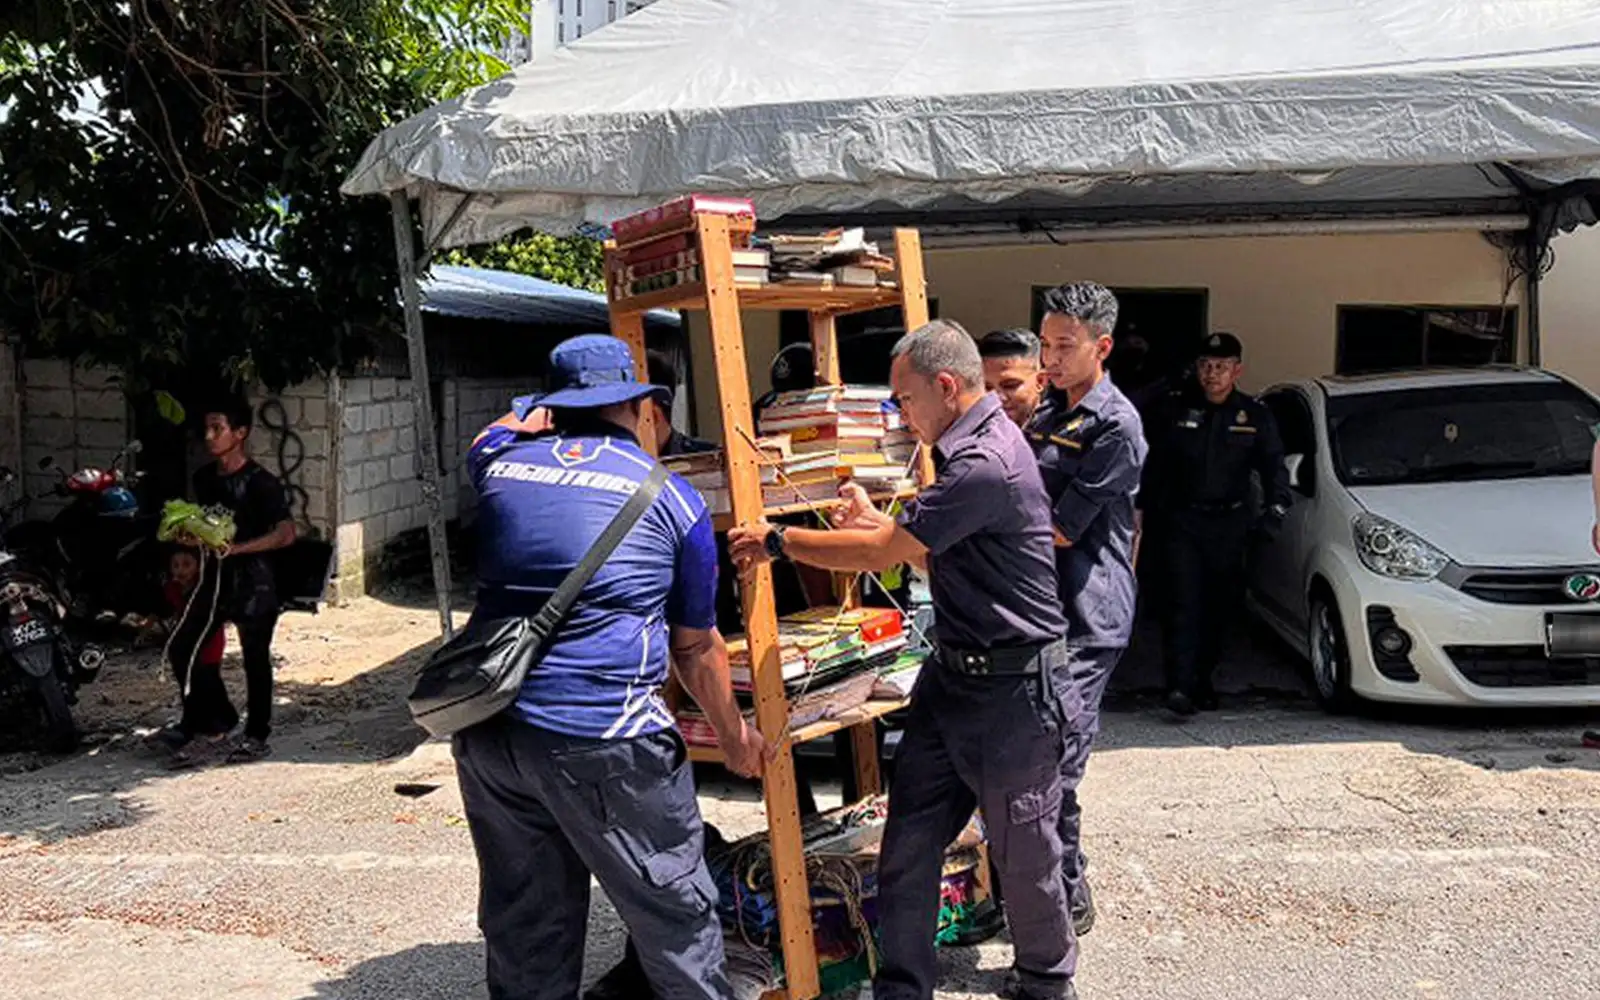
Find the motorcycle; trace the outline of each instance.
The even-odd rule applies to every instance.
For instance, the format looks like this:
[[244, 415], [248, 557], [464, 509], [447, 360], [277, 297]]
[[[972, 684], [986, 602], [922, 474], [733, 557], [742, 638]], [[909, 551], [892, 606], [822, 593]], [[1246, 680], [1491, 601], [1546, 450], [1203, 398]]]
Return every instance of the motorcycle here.
[[[161, 549], [155, 535], [160, 514], [143, 512], [132, 488], [141, 477], [124, 469], [124, 462], [142, 449], [137, 439], [120, 450], [106, 469], [88, 467], [69, 473], [60, 469], [60, 481], [51, 493], [69, 498], [69, 503], [50, 521], [27, 521], [6, 532], [5, 545], [54, 574], [74, 617], [97, 621], [116, 621], [128, 615], [160, 614]], [[57, 467], [48, 456], [38, 465], [44, 472]]]
[[[78, 688], [95, 680], [104, 661], [104, 654], [96, 645], [78, 642], [67, 632], [67, 606], [57, 582], [49, 572], [0, 544], [0, 691], [25, 705], [40, 722], [45, 750], [66, 753], [78, 744], [78, 731], [71, 712]], [[0, 529], [34, 497], [25, 496], [0, 509]], [[0, 485], [10, 487], [17, 479], [11, 470], [0, 467]]]

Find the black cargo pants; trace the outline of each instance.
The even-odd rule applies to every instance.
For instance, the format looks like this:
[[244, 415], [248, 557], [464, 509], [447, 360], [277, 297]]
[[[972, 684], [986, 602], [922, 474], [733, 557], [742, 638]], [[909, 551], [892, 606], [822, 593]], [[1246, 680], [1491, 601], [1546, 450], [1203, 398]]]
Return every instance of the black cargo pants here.
[[1181, 691], [1193, 697], [1210, 690], [1213, 674], [1218, 665], [1233, 624], [1243, 608], [1245, 565], [1252, 516], [1246, 505], [1226, 509], [1185, 508], [1174, 512], [1166, 530], [1167, 610], [1165, 634], [1167, 682], [1169, 689]]
[[654, 994], [664, 1000], [731, 1000], [720, 927], [714, 909], [717, 893], [702, 856], [704, 834], [685, 744], [675, 730], [617, 741], [568, 737], [503, 716], [455, 736], [454, 748], [466, 811], [480, 866], [479, 922], [486, 941], [488, 990], [491, 1000], [573, 1000], [581, 986], [592, 874], [615, 907], [635, 942]]
[[1066, 670], [1067, 646], [1059, 641], [1039, 653], [1039, 672], [1031, 675], [965, 676], [930, 661], [914, 690], [890, 788], [889, 811], [880, 855], [878, 905], [882, 959], [872, 990], [876, 1000], [932, 1000], [937, 976], [935, 944], [944, 853], [978, 808], [982, 811], [994, 867], [1003, 890], [1014, 945], [1016, 973], [1033, 997], [1063, 996], [1076, 969], [1077, 949], [1062, 872], [1062, 846], [1058, 824], [1063, 792], [1061, 773], [1068, 746], [1067, 721], [1079, 713], [1076, 692], [1056, 683]]

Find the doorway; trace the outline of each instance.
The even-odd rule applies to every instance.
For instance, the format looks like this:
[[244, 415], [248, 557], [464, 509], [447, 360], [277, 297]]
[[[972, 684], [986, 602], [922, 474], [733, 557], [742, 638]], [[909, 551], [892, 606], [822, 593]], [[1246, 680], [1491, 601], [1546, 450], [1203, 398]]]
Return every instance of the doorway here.
[[[1177, 380], [1191, 366], [1209, 329], [1209, 290], [1203, 288], [1154, 289], [1112, 287], [1118, 301], [1118, 320], [1114, 335], [1115, 347], [1107, 365], [1117, 385], [1126, 392], [1137, 390], [1161, 379]], [[1042, 318], [1042, 295], [1053, 286], [1038, 285], [1033, 288], [1032, 329], [1038, 331]], [[1137, 353], [1136, 346], [1141, 340], [1145, 348], [1143, 356]]]

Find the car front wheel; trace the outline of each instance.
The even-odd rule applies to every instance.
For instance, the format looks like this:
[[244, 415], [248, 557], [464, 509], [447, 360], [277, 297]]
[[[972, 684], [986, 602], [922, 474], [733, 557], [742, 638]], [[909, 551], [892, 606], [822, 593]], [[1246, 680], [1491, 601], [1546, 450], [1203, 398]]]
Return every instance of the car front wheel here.
[[1355, 697], [1352, 690], [1349, 649], [1336, 603], [1330, 595], [1319, 595], [1313, 599], [1310, 611], [1309, 654], [1314, 691], [1317, 701], [1327, 712], [1346, 713], [1354, 707]]

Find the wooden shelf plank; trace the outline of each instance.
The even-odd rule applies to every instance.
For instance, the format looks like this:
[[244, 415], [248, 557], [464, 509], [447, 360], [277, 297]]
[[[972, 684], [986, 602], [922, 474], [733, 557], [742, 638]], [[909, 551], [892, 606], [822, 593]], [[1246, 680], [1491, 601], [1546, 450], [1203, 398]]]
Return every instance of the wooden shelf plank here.
[[[831, 735], [836, 732], [872, 722], [907, 706], [909, 700], [895, 700], [889, 701], [873, 700], [846, 711], [833, 718], [820, 720], [790, 732], [789, 741], [791, 746], [809, 742]], [[690, 760], [705, 763], [723, 763], [723, 756], [720, 748], [690, 745], [688, 755]], [[875, 744], [867, 740], [864, 745], [871, 746], [875, 749]]]
[[888, 701], [869, 701], [829, 719], [825, 719], [794, 730], [790, 735], [790, 742], [795, 745], [812, 741], [860, 724], [874, 721], [907, 706], [909, 700], [892, 700]]
[[[775, 283], [763, 286], [735, 286], [740, 309], [776, 311], [792, 310], [841, 315], [899, 305], [901, 301], [900, 290], [894, 286], [862, 287], [829, 287], [804, 284]], [[612, 312], [627, 315], [657, 309], [680, 310], [700, 310], [706, 308], [706, 291], [703, 283], [691, 283], [612, 301]]]
[[[766, 519], [835, 509], [843, 503], [839, 498], [781, 505], [765, 508], [763, 514]], [[872, 501], [879, 504], [897, 500], [907, 500], [916, 496], [918, 491], [915, 487], [893, 492], [884, 491], [869, 494]], [[737, 523], [730, 512], [713, 515], [713, 527], [718, 531], [727, 531]]]

